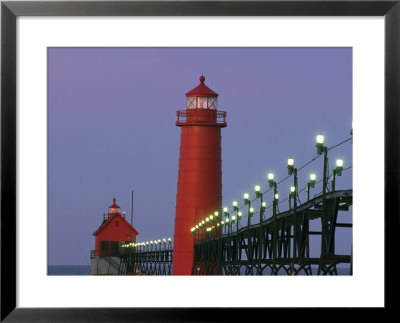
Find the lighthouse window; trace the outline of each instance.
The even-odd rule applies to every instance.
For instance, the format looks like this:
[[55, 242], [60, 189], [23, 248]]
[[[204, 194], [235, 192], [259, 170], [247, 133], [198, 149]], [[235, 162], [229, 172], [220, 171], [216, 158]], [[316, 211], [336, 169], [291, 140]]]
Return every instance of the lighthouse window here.
[[202, 108], [206, 109], [207, 107], [207, 98], [205, 97], [199, 97], [198, 100], [197, 108]]
[[187, 109], [192, 109], [196, 108], [196, 98], [194, 97], [188, 97], [187, 99], [186, 106], [187, 104]]
[[116, 221], [115, 224], [116, 227], [119, 227], [119, 221]]
[[217, 98], [213, 98], [211, 96], [208, 100], [208, 108], [211, 109], [217, 109]]

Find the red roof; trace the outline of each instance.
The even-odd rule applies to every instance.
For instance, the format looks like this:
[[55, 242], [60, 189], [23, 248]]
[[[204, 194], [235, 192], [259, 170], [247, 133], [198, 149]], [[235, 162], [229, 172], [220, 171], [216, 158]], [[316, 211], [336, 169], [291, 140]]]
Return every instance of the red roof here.
[[136, 234], [137, 235], [140, 233], [132, 226], [130, 224], [127, 220], [120, 215], [118, 214], [116, 214], [116, 215], [111, 218], [110, 218], [97, 229], [93, 234], [93, 236], [97, 236], [100, 232], [101, 231], [117, 218], [118, 218], [122, 221], [129, 225], [129, 227], [131, 227]]
[[190, 91], [186, 93], [186, 96], [190, 96], [209, 97], [215, 97], [219, 95], [204, 84], [205, 78], [203, 75], [200, 78], [200, 84], [196, 87]]
[[116, 200], [117, 199], [113, 198], [113, 204], [108, 207], [111, 208], [121, 208], [117, 205], [116, 204]]

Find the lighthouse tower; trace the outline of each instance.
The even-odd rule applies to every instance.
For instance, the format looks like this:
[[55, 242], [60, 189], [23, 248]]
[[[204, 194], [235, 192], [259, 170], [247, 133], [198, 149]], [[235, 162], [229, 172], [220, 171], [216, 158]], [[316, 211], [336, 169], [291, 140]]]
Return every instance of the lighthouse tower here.
[[205, 85], [205, 78], [202, 74], [200, 78], [200, 84], [186, 94], [186, 110], [177, 111], [177, 126], [181, 127], [180, 155], [179, 162], [176, 207], [173, 258], [173, 275], [191, 275], [193, 261], [193, 238], [190, 229], [209, 215], [221, 209], [222, 199], [221, 143], [221, 128], [226, 126], [226, 112], [217, 110], [217, 102], [218, 94]]

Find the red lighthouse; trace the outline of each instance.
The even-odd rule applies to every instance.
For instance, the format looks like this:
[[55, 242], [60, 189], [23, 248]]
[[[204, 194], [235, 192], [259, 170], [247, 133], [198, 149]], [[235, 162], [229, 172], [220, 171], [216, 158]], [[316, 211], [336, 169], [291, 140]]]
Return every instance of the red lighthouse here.
[[95, 244], [96, 248], [94, 251], [94, 256], [108, 256], [113, 253], [118, 253], [118, 244], [127, 241], [136, 242], [136, 235], [139, 235], [138, 231], [129, 224], [121, 214], [121, 209], [116, 203], [115, 197], [113, 200], [113, 204], [108, 207], [108, 213], [105, 213], [102, 224], [100, 226], [93, 234], [96, 238], [95, 239]]
[[190, 229], [209, 215], [221, 209], [222, 199], [221, 143], [221, 128], [226, 126], [226, 112], [217, 110], [217, 102], [218, 94], [205, 85], [205, 78], [202, 74], [200, 78], [200, 84], [186, 94], [186, 110], [177, 111], [177, 126], [181, 127], [180, 155], [179, 162], [176, 209], [173, 258], [173, 275], [191, 275], [193, 261], [193, 238]]

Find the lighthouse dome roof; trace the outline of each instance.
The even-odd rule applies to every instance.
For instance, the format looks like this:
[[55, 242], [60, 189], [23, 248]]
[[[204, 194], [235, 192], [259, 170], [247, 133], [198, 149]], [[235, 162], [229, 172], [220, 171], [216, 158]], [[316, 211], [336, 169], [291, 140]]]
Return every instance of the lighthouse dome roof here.
[[116, 204], [116, 200], [117, 199], [113, 198], [113, 204], [108, 207], [111, 208], [116, 208], [114, 209], [119, 208], [121, 208]]
[[205, 82], [205, 78], [202, 74], [200, 77], [200, 83], [199, 85], [188, 92], [187, 91], [186, 96], [190, 96], [207, 97], [216, 97], [219, 95], [218, 94], [205, 85], [204, 80]]

